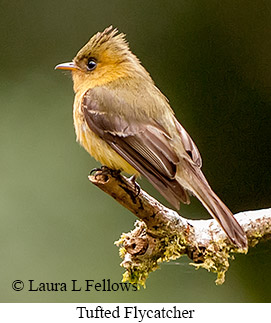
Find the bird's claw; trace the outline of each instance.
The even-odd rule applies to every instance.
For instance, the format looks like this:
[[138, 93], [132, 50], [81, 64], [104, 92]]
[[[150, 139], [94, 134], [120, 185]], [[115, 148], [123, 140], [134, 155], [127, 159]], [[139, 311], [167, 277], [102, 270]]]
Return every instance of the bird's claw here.
[[[100, 168], [93, 168], [89, 173], [90, 177], [93, 173], [100, 172], [103, 170]], [[96, 174], [95, 175], [96, 177]]]
[[135, 197], [136, 197], [140, 194], [140, 190], [141, 190], [140, 186], [136, 181], [136, 175], [133, 175], [128, 179], [130, 183], [134, 186], [135, 193]]
[[99, 168], [95, 168], [90, 171], [89, 175], [93, 175], [91, 174], [95, 173], [94, 177], [97, 178], [95, 177], [99, 175], [103, 175], [105, 176], [110, 175], [114, 177], [116, 177], [120, 174], [120, 170], [117, 170], [111, 169], [108, 167], [103, 165]]
[[[99, 168], [94, 168], [90, 171], [89, 175], [91, 176], [94, 173], [95, 180], [97, 176], [106, 176], [110, 175], [115, 178], [118, 177], [121, 172], [121, 170], [115, 170], [103, 165]], [[128, 180], [132, 185], [135, 192], [135, 197], [136, 197], [140, 194], [140, 190], [141, 190], [140, 186], [136, 181], [136, 175], [132, 175]]]

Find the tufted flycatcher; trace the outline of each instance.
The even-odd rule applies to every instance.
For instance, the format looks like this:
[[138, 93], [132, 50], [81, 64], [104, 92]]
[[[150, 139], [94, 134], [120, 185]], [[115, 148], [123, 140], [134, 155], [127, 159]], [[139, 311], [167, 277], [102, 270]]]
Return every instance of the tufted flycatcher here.
[[140, 174], [146, 177], [155, 188], [176, 208], [180, 208], [180, 201], [186, 204], [190, 203], [189, 194], [195, 195], [212, 216], [216, 219], [234, 244], [241, 248], [247, 248], [247, 239], [243, 230], [231, 212], [212, 190], [201, 170], [202, 161], [199, 151], [189, 135], [176, 118], [167, 99], [155, 85], [149, 74], [141, 64], [139, 60], [130, 50], [124, 34], [119, 32], [111, 26], [94, 35], [89, 41], [77, 54], [72, 62], [56, 65], [56, 69], [68, 70], [72, 72], [75, 96], [73, 112], [74, 125], [78, 141], [93, 157], [111, 169], [120, 170], [136, 176]]

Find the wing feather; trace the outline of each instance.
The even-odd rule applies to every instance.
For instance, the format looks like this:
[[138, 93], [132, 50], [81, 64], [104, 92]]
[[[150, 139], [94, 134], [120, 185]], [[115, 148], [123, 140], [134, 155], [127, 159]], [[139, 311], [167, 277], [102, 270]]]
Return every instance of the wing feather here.
[[178, 121], [179, 120], [175, 119], [175, 124], [180, 136], [180, 138], [186, 151], [191, 158], [194, 163], [195, 163], [200, 169], [202, 165], [202, 161], [201, 156], [197, 147], [187, 132], [183, 127]]
[[[125, 117], [115, 113], [110, 113], [110, 108], [104, 105], [104, 101], [108, 102], [108, 97], [106, 101], [100, 98], [102, 92], [99, 89], [99, 96], [95, 95], [95, 89], [91, 89], [86, 92], [83, 98], [82, 105], [85, 119], [90, 129], [109, 144], [113, 149], [138, 171], [149, 180], [158, 191], [173, 205], [178, 209], [181, 200], [184, 203], [189, 203], [189, 196], [182, 186], [175, 180], [176, 166], [179, 162], [179, 158], [171, 147], [171, 139], [165, 130], [153, 120], [146, 122], [140, 122], [134, 119], [127, 120]], [[114, 105], [117, 100], [114, 96]], [[110, 95], [107, 91], [106, 95]]]

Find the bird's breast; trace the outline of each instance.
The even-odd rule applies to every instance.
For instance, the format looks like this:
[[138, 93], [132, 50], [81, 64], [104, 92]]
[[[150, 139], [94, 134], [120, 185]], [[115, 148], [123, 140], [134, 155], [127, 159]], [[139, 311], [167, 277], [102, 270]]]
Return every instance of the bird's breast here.
[[76, 136], [77, 141], [84, 147], [86, 151], [103, 165], [107, 166], [112, 169], [119, 169], [124, 171], [130, 174], [134, 174], [138, 175], [139, 173], [117, 153], [102, 139], [91, 130], [85, 120], [84, 114], [82, 110], [82, 106], [81, 104], [83, 95], [79, 96], [76, 95], [74, 103], [73, 111], [73, 115], [74, 125]]

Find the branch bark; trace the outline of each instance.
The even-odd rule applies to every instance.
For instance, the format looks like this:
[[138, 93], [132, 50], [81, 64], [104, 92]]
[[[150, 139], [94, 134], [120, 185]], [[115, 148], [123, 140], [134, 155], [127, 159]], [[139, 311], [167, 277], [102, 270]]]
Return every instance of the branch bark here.
[[[222, 284], [225, 279], [225, 274], [229, 267], [229, 260], [233, 258], [233, 253], [246, 253], [246, 251], [239, 249], [231, 243], [222, 229], [215, 220], [192, 220], [184, 218], [175, 211], [164, 206], [144, 191], [141, 189], [139, 194], [134, 183], [117, 172], [98, 172], [93, 176], [89, 176], [89, 180], [95, 185], [111, 196], [126, 208], [136, 215], [140, 220], [135, 222], [135, 227], [132, 231], [122, 234], [120, 239], [115, 244], [120, 247], [120, 255], [123, 260], [121, 265], [126, 270], [123, 276], [123, 281], [127, 281], [131, 283], [145, 286], [146, 279], [150, 273], [158, 268], [159, 263], [170, 261], [186, 255], [194, 262], [191, 264], [198, 268], [204, 268], [217, 274], [216, 284]], [[271, 207], [270, 209], [242, 212], [235, 215], [236, 218], [245, 231], [248, 238], [249, 248], [254, 246], [261, 240], [271, 239]]]

